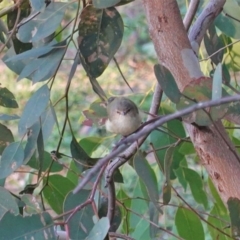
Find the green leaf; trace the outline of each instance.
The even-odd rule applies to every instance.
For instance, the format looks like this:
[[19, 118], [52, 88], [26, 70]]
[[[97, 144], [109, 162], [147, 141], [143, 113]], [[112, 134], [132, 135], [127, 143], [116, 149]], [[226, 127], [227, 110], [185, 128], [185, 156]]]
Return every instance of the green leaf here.
[[74, 189], [75, 185], [68, 179], [60, 175], [54, 174], [56, 175], [51, 175], [47, 178], [44, 178], [44, 183], [48, 182], [47, 186], [44, 187], [43, 192], [44, 197], [55, 212], [59, 214], [63, 212], [63, 203], [65, 199], [65, 198], [70, 191]]
[[[63, 166], [59, 163], [54, 161], [52, 164], [52, 160], [53, 161], [51, 157], [50, 153], [49, 153], [45, 151], [44, 154], [44, 159], [42, 167], [42, 171], [46, 171], [51, 165], [51, 169], [50, 172], [58, 172], [62, 170], [63, 168]], [[34, 155], [33, 155], [31, 159], [28, 161], [27, 165], [34, 169], [35, 169], [39, 170], [40, 166], [39, 158]]]
[[103, 143], [104, 139], [105, 138], [93, 137], [85, 137], [87, 138], [83, 138], [79, 141], [79, 145], [85, 150], [88, 155], [90, 155]]
[[106, 235], [107, 235], [110, 225], [109, 220], [107, 217], [103, 217], [96, 223], [91, 231], [85, 240], [104, 240]]
[[[238, 42], [229, 47], [228, 46], [228, 50], [224, 57], [224, 63], [225, 63], [227, 68], [232, 71], [237, 72], [240, 70], [240, 57], [239, 53], [240, 49], [240, 43]], [[228, 41], [231, 43], [233, 43], [231, 39]]]
[[4, 125], [0, 123], [0, 134], [1, 132], [0, 137], [0, 156], [4, 150], [10, 143], [14, 141], [14, 138], [12, 133], [10, 129], [9, 129]]
[[174, 172], [178, 179], [180, 184], [182, 185], [185, 191], [186, 191], [187, 187], [187, 181], [186, 181], [182, 167], [179, 167], [179, 168], [175, 170], [174, 168]]
[[178, 208], [175, 218], [175, 222], [179, 235], [185, 240], [203, 240], [205, 239], [203, 227], [199, 218], [196, 214], [191, 211], [192, 210], [182, 208]]
[[216, 100], [222, 98], [222, 65], [223, 64], [219, 63], [216, 68], [214, 74], [213, 78], [212, 95], [212, 100]]
[[[18, 215], [16, 216], [9, 212], [7, 212], [2, 218], [0, 222], [0, 235], [2, 239], [42, 239], [55, 240], [57, 239], [55, 234], [54, 225], [54, 224], [51, 217], [49, 213], [45, 212], [38, 214], [22, 217], [24, 216]], [[13, 230], [14, 227], [14, 232]]]
[[0, 187], [0, 219], [2, 218], [4, 214], [8, 211], [11, 211], [11, 213], [16, 214], [14, 215], [19, 214], [19, 211], [18, 206], [14, 198], [10, 193], [10, 192], [5, 189], [6, 188]]
[[105, 1], [101, 0], [93, 0], [93, 5], [95, 8], [99, 8], [100, 9], [105, 8], [112, 7], [119, 3], [121, 0], [103, 0]]
[[75, 163], [76, 162], [72, 160], [70, 163], [69, 169], [68, 169], [66, 177], [76, 186], [78, 184], [79, 178], [79, 174], [78, 176], [79, 172], [78, 169]]
[[[65, 11], [68, 6], [68, 3], [58, 2], [51, 2], [45, 9], [44, 11], [39, 14], [34, 18], [30, 21], [20, 27], [17, 35], [19, 40], [23, 42], [36, 42], [47, 37], [53, 33], [54, 33], [57, 28], [60, 24], [64, 16]], [[33, 33], [34, 30], [34, 35]]]
[[19, 134], [20, 136], [24, 135], [33, 124], [39, 120], [39, 118], [46, 108], [49, 101], [50, 93], [48, 88], [47, 85], [44, 85], [36, 91], [29, 100], [26, 104], [19, 122], [18, 128]]
[[203, 185], [202, 180], [198, 173], [195, 171], [191, 169], [183, 167], [183, 169], [182, 167], [185, 177], [185, 178], [189, 185], [193, 196], [196, 201], [197, 202], [204, 205], [205, 209], [206, 209], [208, 205], [208, 199], [206, 194], [204, 190], [203, 189]]
[[213, 207], [207, 220], [210, 223], [214, 226], [215, 227], [213, 227], [208, 224], [208, 229], [211, 235], [212, 239], [224, 240], [228, 240], [232, 239], [217, 230], [216, 228], [218, 228], [225, 232], [229, 235], [231, 236], [231, 233], [230, 228], [229, 228], [226, 226], [231, 224], [229, 222], [230, 220], [227, 212], [223, 213], [223, 211], [219, 208], [217, 203], [215, 203]]
[[172, 102], [177, 103], [179, 102], [181, 95], [174, 78], [173, 77], [169, 70], [163, 66], [158, 64], [154, 65], [154, 72], [158, 82], [166, 95]]
[[185, 155], [187, 155], [196, 153], [194, 146], [192, 142], [183, 142], [180, 147], [178, 151], [182, 154]]
[[227, 213], [227, 209], [220, 196], [216, 189], [211, 180], [211, 178], [208, 178], [208, 185], [212, 195], [213, 196], [215, 201], [214, 201], [217, 205], [218, 206], [218, 210], [222, 215], [226, 215]]
[[172, 146], [168, 148], [165, 154], [164, 163], [164, 175], [165, 173], [166, 183], [169, 185], [171, 185], [170, 173], [170, 169], [173, 161], [173, 156], [175, 148], [175, 146]]
[[[238, 39], [240, 38], [240, 23], [234, 19], [238, 19], [239, 17], [240, 8], [236, 1], [232, 0], [228, 0], [224, 5], [224, 8], [223, 6], [224, 14], [222, 11], [215, 20], [215, 24], [220, 30], [228, 36], [233, 38]], [[234, 18], [226, 16], [225, 17], [225, 12], [226, 13]]]
[[86, 72], [88, 73], [89, 77], [95, 78], [100, 76], [108, 65], [111, 60], [118, 49], [121, 43], [123, 35], [124, 28], [122, 19], [120, 15], [116, 9], [112, 7], [107, 9], [95, 9], [92, 5], [88, 5], [81, 13], [81, 20], [78, 27], [79, 31], [79, 46], [81, 62]]
[[153, 170], [145, 158], [142, 153], [138, 152], [134, 157], [134, 168], [136, 171], [138, 175], [144, 183], [145, 187], [146, 186], [148, 193], [150, 199], [158, 210], [158, 211], [162, 212], [162, 211], [159, 205], [158, 206], [159, 194], [157, 180], [157, 179]]
[[173, 156], [175, 148], [175, 146], [173, 146], [168, 148], [165, 154], [164, 163], [164, 169], [165, 179], [165, 183], [163, 187], [163, 204], [168, 204], [170, 202], [171, 198], [171, 184], [170, 173], [171, 167], [173, 160]]
[[[67, 224], [69, 232], [69, 238], [72, 239], [85, 239], [88, 235], [94, 226], [93, 218], [94, 214], [93, 210], [91, 206], [92, 205], [87, 205], [87, 206], [79, 211], [76, 212], [68, 222]], [[68, 194], [64, 202], [64, 212], [66, 212], [73, 209], [83, 203], [89, 198], [90, 190], [81, 190], [78, 194], [74, 194], [71, 192]], [[69, 214], [64, 216], [64, 220], [66, 220], [69, 216]]]
[[22, 165], [24, 157], [24, 152], [20, 142], [14, 142], [10, 144], [4, 149], [4, 150], [2, 154], [0, 168], [0, 177], [1, 179], [7, 177], [19, 167]]
[[220, 49], [224, 47], [225, 47], [223, 34], [222, 33], [219, 37], [217, 34], [216, 29], [214, 24], [211, 24], [206, 33], [204, 36], [204, 41], [205, 47], [209, 56], [211, 57], [211, 59], [215, 64], [216, 65], [222, 61], [223, 57], [224, 51], [222, 51], [216, 52]]
[[76, 140], [74, 136], [73, 135], [72, 140], [70, 145], [71, 153], [72, 157], [74, 158], [80, 171], [84, 171], [82, 170], [87, 169], [92, 166], [96, 163], [97, 159], [91, 158], [84, 150]]
[[1, 88], [0, 86], [0, 106], [2, 106], [8, 108], [18, 108], [18, 105], [14, 96], [7, 88]]
[[231, 223], [232, 236], [235, 238], [238, 238], [240, 235], [240, 200], [237, 198], [232, 198], [232, 197], [228, 199], [227, 203], [230, 215]]

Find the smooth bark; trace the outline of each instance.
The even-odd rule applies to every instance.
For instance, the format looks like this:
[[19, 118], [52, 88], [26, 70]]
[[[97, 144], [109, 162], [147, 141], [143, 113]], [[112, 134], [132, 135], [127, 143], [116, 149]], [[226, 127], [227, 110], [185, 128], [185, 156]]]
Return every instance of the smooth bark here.
[[[181, 18], [178, 6], [176, 0], [143, 0], [149, 27], [149, 32], [151, 37], [160, 63], [169, 69], [175, 79], [181, 92], [191, 82], [203, 76], [196, 56], [197, 50], [193, 50], [189, 40]], [[199, 156], [201, 163], [207, 170], [222, 199], [226, 202], [231, 197], [236, 197], [240, 199], [239, 177], [240, 175], [240, 161], [235, 148], [228, 136], [221, 122], [222, 121], [218, 121], [207, 130], [202, 131], [198, 128], [186, 123], [185, 125], [197, 152]], [[219, 7], [223, 6], [225, 1], [221, 0], [209, 1], [213, 4], [211, 10], [213, 14], [208, 24], [219, 14]], [[203, 37], [203, 32], [197, 30], [195, 25], [195, 31], [200, 33]], [[196, 41], [197, 45], [201, 41], [197, 37]], [[204, 25], [205, 31], [208, 27]]]

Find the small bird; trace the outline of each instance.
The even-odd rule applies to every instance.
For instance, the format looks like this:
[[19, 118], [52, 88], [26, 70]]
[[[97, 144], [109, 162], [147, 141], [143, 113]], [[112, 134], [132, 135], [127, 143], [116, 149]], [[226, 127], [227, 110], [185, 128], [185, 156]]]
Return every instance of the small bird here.
[[130, 100], [130, 99], [123, 97], [110, 97], [107, 102], [107, 110], [108, 118], [106, 122], [106, 127], [107, 131], [125, 136], [129, 135], [134, 132], [138, 129], [142, 122], [142, 120], [140, 116], [138, 108], [135, 103]]

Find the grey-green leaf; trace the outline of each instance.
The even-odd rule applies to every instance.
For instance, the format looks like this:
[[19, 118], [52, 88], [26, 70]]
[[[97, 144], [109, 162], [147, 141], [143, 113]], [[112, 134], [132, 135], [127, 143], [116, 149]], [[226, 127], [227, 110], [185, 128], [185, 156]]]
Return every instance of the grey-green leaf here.
[[142, 153], [139, 152], [135, 155], [134, 160], [134, 167], [138, 175], [144, 183], [147, 189], [148, 193], [150, 199], [158, 210], [159, 212], [163, 212], [162, 211], [158, 203], [159, 197], [159, 192], [158, 188], [157, 179], [153, 170], [145, 158]]
[[16, 114], [12, 115], [4, 114], [0, 114], [0, 120], [5, 121], [7, 121], [19, 119], [19, 116], [15, 115]]
[[16, 215], [16, 216], [9, 212], [7, 212], [2, 218], [0, 222], [0, 235], [2, 239], [41, 239], [56, 240], [57, 238], [55, 234], [54, 225], [54, 224], [51, 217], [49, 213], [45, 212], [28, 216], [23, 217], [22, 215]]
[[212, 100], [216, 100], [221, 98], [222, 96], [222, 65], [223, 64], [219, 63], [216, 68], [214, 74], [213, 78], [212, 93]]
[[39, 120], [39, 118], [46, 108], [49, 101], [50, 93], [48, 88], [47, 85], [44, 85], [34, 93], [27, 103], [24, 109], [21, 117], [19, 122], [18, 129], [20, 136], [24, 135], [28, 130], [35, 122]]
[[0, 163], [0, 177], [1, 179], [6, 177], [8, 176], [20, 166], [22, 165], [24, 157], [24, 152], [20, 142], [13, 142], [5, 148], [2, 154], [1, 160]]
[[52, 34], [57, 28], [60, 24], [64, 16], [65, 11], [68, 5], [68, 3], [58, 2], [51, 2], [46, 8], [45, 10], [30, 21], [20, 27], [20, 28], [17, 35], [20, 41], [25, 42], [36, 42]]
[[106, 235], [107, 235], [108, 231], [110, 227], [109, 219], [107, 217], [103, 217], [98, 221], [90, 232], [88, 236], [85, 240], [104, 240]]
[[0, 220], [4, 214], [8, 211], [10, 211], [15, 214], [18, 214], [19, 212], [18, 206], [14, 198], [10, 193], [10, 192], [5, 189], [6, 188], [0, 187]]
[[105, 8], [112, 7], [119, 3], [121, 0], [103, 0], [105, 1], [101, 0], [93, 0], [93, 6], [96, 8], [102, 9]]
[[163, 66], [158, 64], [157, 64], [155, 65], [154, 66], [154, 72], [158, 82], [162, 88], [164, 92], [169, 98], [172, 102], [177, 103], [180, 101], [181, 94], [173, 77], [169, 70]]

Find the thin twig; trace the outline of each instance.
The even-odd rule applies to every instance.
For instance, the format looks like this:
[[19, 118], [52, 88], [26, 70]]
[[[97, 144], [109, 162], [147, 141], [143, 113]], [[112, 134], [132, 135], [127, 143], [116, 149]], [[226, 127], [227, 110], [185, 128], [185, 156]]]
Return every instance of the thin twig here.
[[185, 27], [186, 31], [188, 31], [195, 15], [197, 11], [200, 1], [198, 0], [191, 0], [187, 11], [186, 15], [184, 16], [183, 23]]

